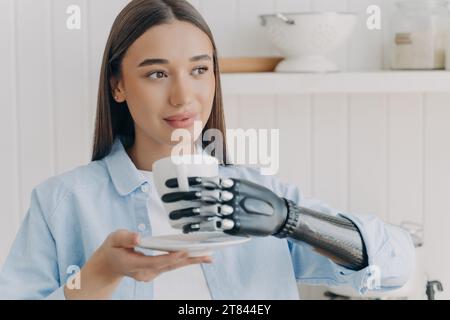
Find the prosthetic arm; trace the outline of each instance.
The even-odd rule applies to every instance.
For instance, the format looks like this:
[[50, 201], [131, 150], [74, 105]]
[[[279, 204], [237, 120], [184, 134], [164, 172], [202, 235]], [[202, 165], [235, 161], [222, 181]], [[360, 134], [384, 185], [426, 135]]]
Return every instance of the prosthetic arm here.
[[[185, 205], [180, 209], [171, 212], [169, 218], [173, 220], [189, 220], [183, 227], [183, 233], [202, 231], [222, 231], [230, 235], [243, 236], [268, 236], [272, 235], [279, 238], [290, 238], [304, 242], [312, 246], [317, 252], [328, 257], [338, 264], [352, 270], [359, 270], [368, 266], [366, 249], [358, 228], [349, 220], [343, 217], [333, 216], [306, 208], [297, 206], [294, 202], [278, 196], [273, 192], [265, 187], [245, 180], [215, 177], [209, 178], [189, 177], [190, 191], [167, 193], [161, 197], [164, 202], [186, 201], [190, 205]], [[170, 188], [178, 188], [177, 178], [166, 180], [166, 186]]]

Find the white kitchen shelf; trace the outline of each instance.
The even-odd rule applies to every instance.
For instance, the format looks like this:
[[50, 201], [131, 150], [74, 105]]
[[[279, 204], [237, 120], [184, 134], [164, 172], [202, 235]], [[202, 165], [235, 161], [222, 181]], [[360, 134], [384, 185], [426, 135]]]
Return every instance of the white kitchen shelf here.
[[222, 90], [224, 94], [248, 95], [255, 94], [300, 94], [323, 93], [373, 93], [418, 92], [450, 92], [450, 71], [438, 70], [440, 71], [384, 71], [350, 72], [319, 74], [297, 73], [230, 73], [221, 75]]

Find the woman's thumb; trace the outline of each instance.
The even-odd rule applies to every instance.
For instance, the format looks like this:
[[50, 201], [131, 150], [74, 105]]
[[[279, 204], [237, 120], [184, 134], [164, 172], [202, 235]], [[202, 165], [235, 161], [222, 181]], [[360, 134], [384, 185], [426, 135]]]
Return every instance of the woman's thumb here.
[[117, 230], [110, 235], [111, 241], [111, 245], [114, 247], [130, 248], [134, 248], [139, 242], [139, 236], [137, 233], [128, 231], [129, 230]]

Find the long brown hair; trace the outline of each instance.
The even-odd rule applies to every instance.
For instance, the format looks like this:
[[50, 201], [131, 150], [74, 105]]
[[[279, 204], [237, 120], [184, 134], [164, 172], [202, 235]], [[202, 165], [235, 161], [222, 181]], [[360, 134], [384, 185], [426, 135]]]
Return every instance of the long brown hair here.
[[[188, 2], [184, 0], [133, 0], [122, 10], [116, 18], [111, 29], [104, 53], [100, 74], [96, 119], [93, 148], [92, 161], [102, 159], [109, 154], [115, 138], [119, 135], [126, 137], [122, 140], [125, 148], [133, 145], [135, 137], [134, 123], [126, 103], [119, 103], [115, 101], [109, 79], [113, 76], [119, 79], [121, 75], [121, 66], [123, 58], [129, 47], [144, 33], [153, 26], [169, 23], [175, 19], [191, 23], [207, 34], [212, 44], [216, 87], [211, 114], [202, 132], [201, 138], [206, 130], [214, 128], [220, 131], [223, 136], [223, 150], [222, 159], [218, 159], [220, 163], [227, 164], [226, 139], [226, 134], [217, 50], [213, 36], [206, 22], [195, 8]], [[206, 143], [202, 140], [202, 146], [206, 148]]]

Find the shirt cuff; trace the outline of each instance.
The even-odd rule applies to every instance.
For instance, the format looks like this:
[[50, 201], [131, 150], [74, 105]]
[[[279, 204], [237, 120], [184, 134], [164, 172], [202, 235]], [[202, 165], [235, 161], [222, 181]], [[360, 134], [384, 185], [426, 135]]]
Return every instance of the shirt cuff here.
[[375, 290], [378, 284], [377, 280], [379, 279], [379, 270], [376, 266], [370, 265], [362, 270], [356, 271], [345, 268], [336, 264], [335, 269], [337, 282], [343, 285], [350, 285], [358, 294], [363, 295], [369, 290]]
[[[357, 216], [352, 214], [339, 212], [338, 214], [352, 221], [358, 228], [365, 245], [368, 258], [368, 267], [358, 271], [350, 270], [340, 266], [336, 269], [340, 277], [352, 277], [352, 279], [347, 279], [360, 294], [365, 294], [368, 290], [382, 292], [402, 287], [393, 283], [383, 283], [382, 279], [393, 278], [397, 278], [398, 284], [407, 282], [398, 270], [393, 266], [399, 255], [398, 249], [393, 242], [395, 242], [387, 228], [376, 216], [368, 215], [359, 215]], [[406, 275], [410, 272], [402, 272]]]

